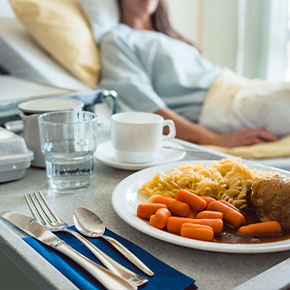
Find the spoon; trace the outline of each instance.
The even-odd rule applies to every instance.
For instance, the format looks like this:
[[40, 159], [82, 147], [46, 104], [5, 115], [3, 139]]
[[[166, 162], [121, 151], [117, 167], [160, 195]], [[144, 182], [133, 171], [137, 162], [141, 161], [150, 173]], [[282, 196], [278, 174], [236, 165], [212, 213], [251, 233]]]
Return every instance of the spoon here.
[[104, 235], [105, 230], [105, 226], [101, 219], [93, 212], [85, 208], [75, 208], [73, 216], [74, 223], [79, 232], [85, 236], [93, 238], [100, 237], [104, 238], [105, 240], [109, 242], [121, 253], [138, 268], [149, 276], [153, 276], [154, 272], [149, 269], [145, 264], [130, 251], [124, 246], [115, 239], [108, 236]]

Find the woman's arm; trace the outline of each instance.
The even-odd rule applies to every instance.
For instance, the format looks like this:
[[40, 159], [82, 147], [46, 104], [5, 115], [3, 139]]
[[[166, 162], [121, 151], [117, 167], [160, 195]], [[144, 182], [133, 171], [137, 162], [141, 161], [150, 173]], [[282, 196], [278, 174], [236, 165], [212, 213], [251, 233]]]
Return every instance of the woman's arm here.
[[176, 113], [168, 108], [163, 108], [155, 113], [160, 115], [166, 119], [170, 119], [174, 121], [176, 128], [177, 133], [176, 137], [183, 140], [198, 144], [202, 144], [215, 145], [227, 147], [243, 146], [273, 141], [278, 141], [277, 137], [265, 130], [261, 129], [248, 129], [242, 130], [229, 134], [222, 135], [215, 133], [200, 125], [194, 123]]

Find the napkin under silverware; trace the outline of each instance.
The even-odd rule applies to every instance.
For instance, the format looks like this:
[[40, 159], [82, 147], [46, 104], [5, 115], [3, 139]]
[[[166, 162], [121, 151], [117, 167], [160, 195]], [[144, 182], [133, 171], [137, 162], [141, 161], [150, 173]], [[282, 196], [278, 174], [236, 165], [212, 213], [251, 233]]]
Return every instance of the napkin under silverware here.
[[[156, 274], [152, 277], [147, 276], [149, 282], [141, 288], [145, 290], [154, 289], [196, 289], [195, 280], [187, 276], [161, 261], [140, 247], [107, 229], [106, 230], [106, 235], [113, 237], [122, 243], [145, 262]], [[24, 238], [24, 241], [32, 247], [53, 265], [78, 287], [81, 289], [95, 289], [105, 289], [97, 281], [72, 261], [63, 256], [59, 256], [53, 249], [51, 249], [32, 238]], [[141, 275], [142, 273], [120, 254], [107, 242], [96, 238], [87, 239], [94, 244], [110, 256], [131, 270]], [[100, 263], [86, 247], [75, 238], [68, 234], [59, 232], [57, 235], [71, 246], [90, 259], [98, 263]], [[71, 229], [76, 230], [74, 226]]]

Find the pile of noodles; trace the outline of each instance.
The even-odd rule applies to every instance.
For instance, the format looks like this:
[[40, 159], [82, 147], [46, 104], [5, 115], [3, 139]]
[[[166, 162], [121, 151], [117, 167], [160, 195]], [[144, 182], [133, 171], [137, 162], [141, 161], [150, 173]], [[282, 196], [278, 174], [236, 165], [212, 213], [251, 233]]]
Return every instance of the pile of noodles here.
[[247, 207], [247, 202], [246, 198], [247, 192], [256, 179], [281, 175], [276, 172], [265, 172], [254, 169], [250, 169], [245, 165], [243, 165], [240, 159], [232, 157], [215, 162], [208, 166], [203, 166], [202, 164], [190, 165], [185, 165], [175, 169], [171, 172], [167, 173], [160, 172], [151, 180], [142, 185], [139, 192], [149, 197], [153, 195], [162, 195], [175, 198], [176, 194], [180, 189], [184, 189], [197, 195], [202, 196], [208, 196], [219, 200], [221, 199], [229, 202], [240, 209]]

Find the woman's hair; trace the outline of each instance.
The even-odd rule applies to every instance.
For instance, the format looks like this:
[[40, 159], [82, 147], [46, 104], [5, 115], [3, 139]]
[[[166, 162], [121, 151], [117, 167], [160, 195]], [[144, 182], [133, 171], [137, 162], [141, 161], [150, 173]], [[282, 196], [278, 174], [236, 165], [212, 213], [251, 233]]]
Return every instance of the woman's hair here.
[[171, 37], [179, 40], [193, 45], [193, 44], [176, 31], [172, 26], [170, 22], [169, 13], [167, 5], [164, 0], [160, 0], [157, 7], [156, 11], [152, 14], [151, 18], [153, 27], [156, 31], [161, 32]]
[[[173, 38], [187, 43], [194, 46], [195, 47], [201, 52], [199, 46], [194, 43], [188, 40], [176, 31], [172, 26], [170, 22], [168, 8], [164, 0], [160, 0], [157, 7], [155, 11], [151, 16], [152, 23], [154, 30], [165, 34]], [[121, 1], [117, 0], [119, 4], [120, 9], [121, 7]]]

